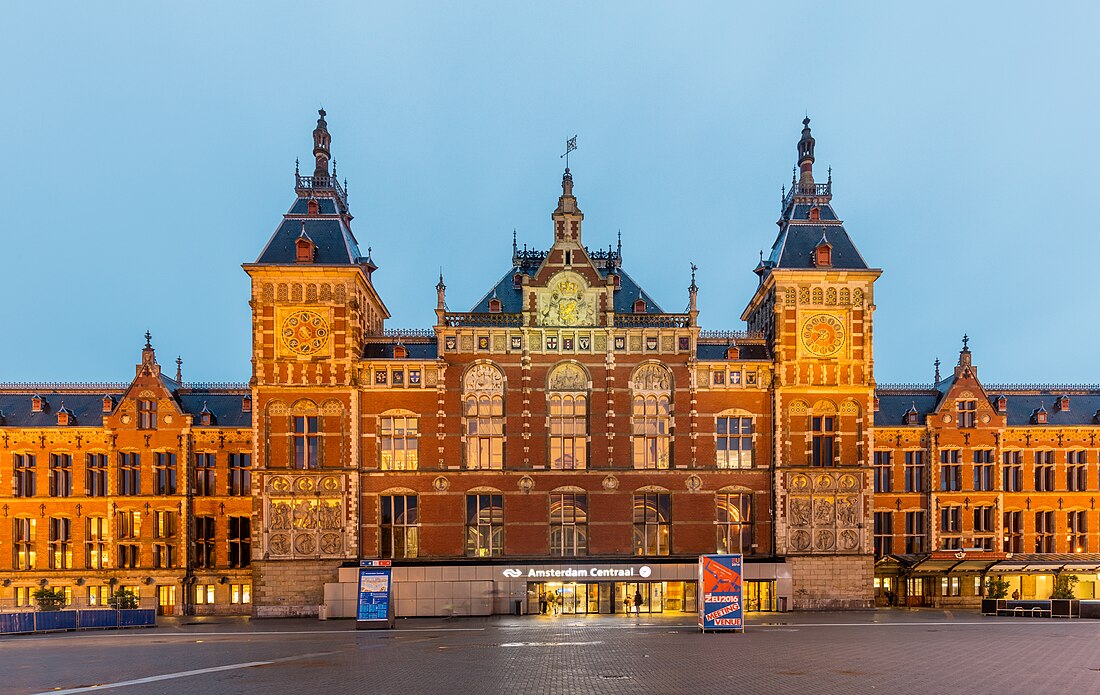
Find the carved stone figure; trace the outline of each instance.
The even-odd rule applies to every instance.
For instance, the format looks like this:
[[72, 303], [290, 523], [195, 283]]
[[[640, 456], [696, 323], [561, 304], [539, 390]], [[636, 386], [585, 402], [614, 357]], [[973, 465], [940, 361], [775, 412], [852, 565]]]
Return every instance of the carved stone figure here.
[[836, 516], [839, 525], [846, 526], [855, 526], [857, 522], [857, 505], [855, 497], [849, 496], [837, 497], [836, 504]]
[[272, 514], [272, 518], [270, 526], [271, 530], [288, 530], [292, 527], [292, 522], [291, 518], [292, 508], [290, 503], [285, 501], [274, 502], [271, 508]]
[[844, 550], [854, 550], [858, 547], [859, 541], [859, 537], [857, 532], [851, 529], [846, 529], [840, 532], [840, 547]]
[[294, 510], [294, 527], [298, 529], [313, 529], [317, 528], [317, 510], [315, 505], [308, 501], [303, 501], [298, 503]]
[[322, 553], [327, 554], [336, 554], [340, 552], [342, 548], [342, 542], [339, 534], [331, 533], [326, 533], [321, 536], [320, 545]]
[[811, 538], [809, 532], [804, 530], [796, 530], [791, 532], [791, 547], [797, 551], [804, 551], [809, 549]]
[[653, 364], [647, 364], [638, 368], [635, 373], [632, 382], [632, 388], [636, 391], [651, 391], [668, 392], [670, 389], [670, 377], [668, 369], [661, 365]]
[[811, 507], [811, 501], [809, 498], [797, 497], [792, 497], [789, 504], [790, 516], [790, 522], [792, 526], [808, 526], [810, 523]]
[[503, 392], [504, 374], [495, 366], [488, 364], [479, 364], [474, 366], [465, 374], [464, 387], [467, 391], [495, 392]]
[[316, 547], [316, 541], [313, 535], [297, 535], [294, 539], [294, 548], [296, 553], [304, 555], [312, 554]]
[[586, 390], [587, 386], [587, 379], [583, 370], [578, 366], [570, 363], [566, 363], [558, 366], [552, 373], [549, 382], [550, 389], [557, 391], [579, 391]]
[[815, 526], [828, 525], [832, 525], [835, 521], [833, 501], [827, 498], [815, 498], [813, 507], [814, 523]]
[[835, 533], [831, 530], [823, 530], [817, 530], [817, 537], [816, 548], [820, 550], [830, 550], [834, 548], [835, 542]]
[[319, 517], [319, 525], [321, 529], [339, 529], [342, 527], [341, 520], [341, 505], [339, 502], [323, 503], [317, 509]]
[[272, 553], [280, 555], [286, 554], [290, 552], [290, 546], [289, 537], [285, 534], [273, 534], [269, 543], [269, 548]]

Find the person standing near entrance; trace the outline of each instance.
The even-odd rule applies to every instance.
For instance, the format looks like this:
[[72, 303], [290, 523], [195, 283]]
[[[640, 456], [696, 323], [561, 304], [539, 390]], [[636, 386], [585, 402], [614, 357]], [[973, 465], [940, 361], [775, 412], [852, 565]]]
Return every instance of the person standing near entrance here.
[[539, 598], [540, 614], [546, 614], [547, 610], [547, 600], [545, 592], [541, 592]]
[[628, 616], [631, 611], [631, 605], [632, 601], [629, 595], [625, 595], [623, 601], [623, 606], [624, 614]]
[[640, 612], [643, 601], [642, 595], [639, 588], [636, 592], [634, 598], [634, 605], [636, 613], [640, 616]]

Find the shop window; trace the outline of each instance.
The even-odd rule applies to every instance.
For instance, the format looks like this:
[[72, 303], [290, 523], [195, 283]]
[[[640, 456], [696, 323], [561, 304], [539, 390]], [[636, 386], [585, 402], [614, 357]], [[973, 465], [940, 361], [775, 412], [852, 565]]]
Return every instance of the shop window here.
[[418, 466], [418, 442], [419, 434], [417, 417], [402, 415], [383, 415], [379, 421], [379, 434], [380, 468], [384, 470], [416, 470]]
[[924, 482], [925, 472], [923, 451], [906, 451], [904, 455], [904, 464], [905, 492], [923, 492], [925, 488]]
[[959, 576], [949, 576], [947, 577], [941, 577], [941, 596], [950, 597], [956, 597], [961, 595], [961, 581]]
[[504, 517], [503, 510], [503, 496], [499, 494], [471, 494], [466, 496], [467, 508], [466, 522], [467, 538], [466, 551], [468, 556], [480, 557], [503, 556]]
[[101, 453], [90, 453], [85, 455], [85, 492], [86, 496], [103, 497], [107, 495], [108, 474], [107, 467], [107, 454]]
[[380, 554], [382, 558], [411, 559], [418, 557], [419, 552], [419, 510], [418, 497], [414, 495], [390, 495], [380, 497]]
[[72, 569], [72, 559], [73, 554], [72, 549], [71, 519], [63, 517], [50, 517], [49, 522], [49, 563], [50, 569]]
[[194, 590], [195, 604], [200, 605], [213, 605], [215, 602], [215, 584], [196, 584]]
[[754, 529], [753, 496], [751, 492], [738, 493], [720, 493], [715, 496], [716, 512], [717, 538], [716, 549], [718, 553], [755, 554]]
[[229, 453], [229, 473], [227, 493], [231, 496], [251, 496], [251, 454], [242, 452]]
[[86, 594], [88, 607], [104, 607], [109, 605], [108, 600], [110, 596], [110, 587], [106, 585], [96, 585], [92, 586], [88, 586]]
[[748, 416], [721, 416], [716, 419], [716, 458], [717, 467], [726, 469], [751, 468], [753, 464], [753, 419]]
[[12, 481], [13, 497], [34, 497], [36, 493], [36, 460], [34, 454], [13, 454], [13, 476]]
[[51, 497], [68, 497], [72, 495], [72, 458], [70, 454], [51, 454], [49, 462], [49, 493]]
[[293, 421], [293, 442], [294, 454], [293, 467], [300, 470], [315, 469], [320, 467], [319, 454], [319, 431], [318, 426], [319, 418], [315, 416], [294, 416]]
[[251, 597], [252, 588], [250, 583], [245, 583], [241, 584], [230, 584], [230, 602], [233, 604], [249, 604], [252, 602]]
[[119, 471], [118, 484], [118, 494], [122, 496], [135, 496], [140, 494], [140, 454], [136, 452], [119, 452], [118, 457], [118, 467]]
[[979, 449], [973, 451], [974, 467], [973, 466], [974, 486], [974, 491], [992, 491], [994, 487], [995, 474], [994, 473], [994, 451], [989, 449]]
[[588, 525], [587, 506], [587, 495], [579, 493], [556, 493], [549, 496], [549, 513], [550, 521], [549, 540], [550, 554], [559, 557], [579, 557], [587, 554]]
[[879, 558], [893, 553], [893, 513], [886, 511], [876, 511], [874, 514], [874, 547], [875, 556]]
[[667, 493], [646, 493], [633, 495], [633, 550], [635, 556], [661, 556], [670, 554], [670, 535], [671, 525], [670, 502], [671, 496]]
[[211, 516], [195, 516], [194, 522], [195, 533], [193, 542], [194, 556], [194, 564], [196, 568], [210, 569], [215, 567], [215, 518]]
[[233, 515], [228, 517], [228, 564], [230, 568], [245, 568], [251, 566], [251, 517], [246, 515]]
[[207, 452], [201, 452], [194, 455], [194, 482], [193, 491], [195, 496], [215, 496], [216, 468], [216, 454]]
[[887, 493], [892, 492], [892, 452], [888, 451], [875, 451], [873, 454], [873, 480], [874, 492], [879, 493]]

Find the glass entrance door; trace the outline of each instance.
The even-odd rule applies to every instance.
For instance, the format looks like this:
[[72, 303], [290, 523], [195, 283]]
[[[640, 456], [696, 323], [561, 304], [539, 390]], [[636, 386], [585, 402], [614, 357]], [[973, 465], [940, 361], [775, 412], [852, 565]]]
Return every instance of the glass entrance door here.
[[172, 615], [175, 613], [176, 595], [176, 585], [160, 585], [157, 587], [158, 593], [158, 602], [157, 611], [158, 615]]

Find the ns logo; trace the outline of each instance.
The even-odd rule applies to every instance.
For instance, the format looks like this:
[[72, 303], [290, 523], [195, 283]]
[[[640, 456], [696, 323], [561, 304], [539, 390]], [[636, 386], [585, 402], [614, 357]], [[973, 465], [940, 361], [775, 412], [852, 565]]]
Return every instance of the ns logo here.
[[523, 575], [522, 570], [511, 568], [502, 571], [503, 575], [510, 578], [517, 578]]

